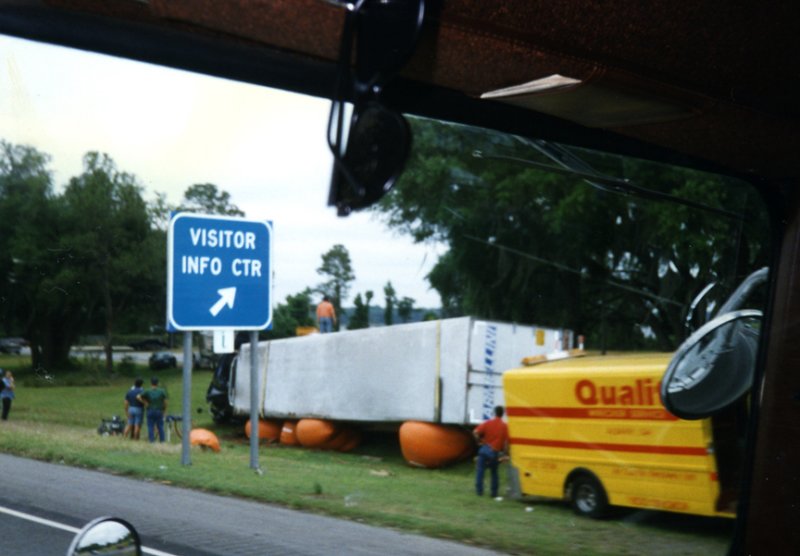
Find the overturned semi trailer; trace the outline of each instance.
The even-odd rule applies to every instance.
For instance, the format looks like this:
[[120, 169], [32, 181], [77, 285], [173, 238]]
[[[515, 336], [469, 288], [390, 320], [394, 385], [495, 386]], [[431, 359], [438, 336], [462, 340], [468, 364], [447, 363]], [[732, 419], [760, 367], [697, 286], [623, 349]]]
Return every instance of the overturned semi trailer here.
[[[322, 334], [258, 343], [259, 411], [263, 417], [283, 419], [311, 418], [376, 424], [412, 421], [458, 425], [474, 424], [489, 417], [495, 405], [503, 404], [502, 373], [518, 366], [523, 357], [548, 354], [572, 347], [572, 331], [463, 318], [458, 318]], [[235, 414], [250, 415], [250, 344], [244, 344], [229, 380], [229, 400]]]

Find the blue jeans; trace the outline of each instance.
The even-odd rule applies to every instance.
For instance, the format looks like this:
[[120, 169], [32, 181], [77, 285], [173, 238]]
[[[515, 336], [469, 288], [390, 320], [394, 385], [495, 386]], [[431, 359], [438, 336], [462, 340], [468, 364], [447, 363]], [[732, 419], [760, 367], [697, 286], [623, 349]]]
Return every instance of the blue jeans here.
[[163, 412], [160, 410], [153, 410], [147, 409], [147, 418], [148, 438], [151, 443], [155, 441], [154, 428], [158, 428], [159, 439], [160, 443], [165, 441]]
[[141, 426], [142, 422], [143, 412], [143, 408], [135, 406], [129, 406], [128, 411], [128, 424], [134, 426]]
[[476, 491], [478, 495], [482, 495], [484, 486], [484, 474], [487, 466], [491, 474], [491, 497], [497, 497], [499, 488], [498, 465], [499, 464], [498, 455], [489, 445], [483, 445], [478, 449], [476, 479]]
[[8, 420], [8, 415], [10, 411], [12, 403], [12, 397], [2, 397], [2, 420]]
[[322, 317], [319, 319], [320, 333], [329, 333], [333, 331], [333, 325], [332, 318], [328, 317]]

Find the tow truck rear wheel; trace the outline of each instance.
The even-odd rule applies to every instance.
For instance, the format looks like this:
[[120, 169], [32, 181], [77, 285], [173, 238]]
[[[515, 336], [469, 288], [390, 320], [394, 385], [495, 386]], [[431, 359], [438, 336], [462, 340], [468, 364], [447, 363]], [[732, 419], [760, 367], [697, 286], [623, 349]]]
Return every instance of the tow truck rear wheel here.
[[571, 486], [571, 505], [576, 514], [596, 519], [606, 515], [609, 507], [607, 495], [603, 487], [598, 479], [591, 475], [583, 474], [574, 479]]

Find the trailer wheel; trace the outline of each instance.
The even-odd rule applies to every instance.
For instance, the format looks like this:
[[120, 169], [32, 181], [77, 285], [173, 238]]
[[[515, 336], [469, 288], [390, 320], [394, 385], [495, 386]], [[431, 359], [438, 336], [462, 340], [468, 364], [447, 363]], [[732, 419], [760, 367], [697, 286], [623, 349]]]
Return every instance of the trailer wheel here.
[[603, 487], [599, 481], [593, 476], [584, 474], [575, 478], [571, 486], [571, 504], [574, 511], [579, 515], [597, 519], [603, 517], [607, 512], [609, 506], [607, 496]]

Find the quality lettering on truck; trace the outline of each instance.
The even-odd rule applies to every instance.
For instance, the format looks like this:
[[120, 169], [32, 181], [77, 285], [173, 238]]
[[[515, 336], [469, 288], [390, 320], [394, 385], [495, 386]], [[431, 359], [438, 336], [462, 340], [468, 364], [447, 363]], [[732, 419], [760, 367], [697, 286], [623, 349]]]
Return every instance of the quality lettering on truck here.
[[660, 398], [659, 385], [649, 378], [637, 379], [633, 384], [612, 385], [601, 385], [590, 379], [584, 379], [577, 382], [575, 386], [575, 395], [579, 403], [586, 405], [639, 405], [650, 406], [661, 405]]
[[511, 463], [521, 494], [568, 499], [577, 513], [595, 517], [603, 515], [610, 505], [655, 509], [711, 516], [734, 517], [744, 432], [737, 421], [737, 410], [733, 407], [710, 419], [691, 421], [678, 419], [665, 409], [660, 396], [660, 382], [672, 354], [628, 355], [569, 358], [505, 372], [504, 387], [510, 435]]

